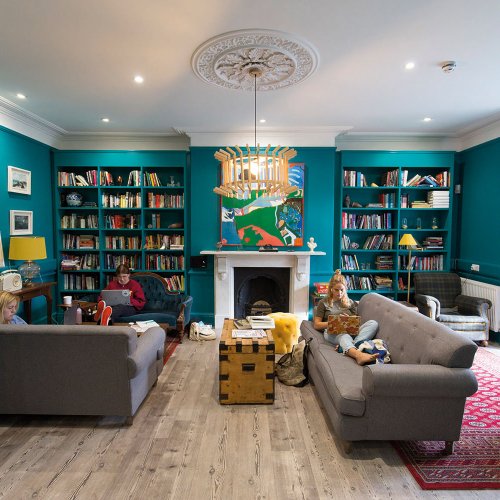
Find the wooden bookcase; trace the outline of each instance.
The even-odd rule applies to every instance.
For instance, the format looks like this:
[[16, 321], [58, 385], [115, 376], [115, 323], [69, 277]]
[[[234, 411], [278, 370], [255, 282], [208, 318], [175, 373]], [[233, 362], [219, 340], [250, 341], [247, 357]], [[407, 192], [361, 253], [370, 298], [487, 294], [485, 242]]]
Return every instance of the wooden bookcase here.
[[[358, 300], [363, 294], [373, 291], [398, 299], [405, 299], [407, 292], [407, 268], [408, 250], [397, 245], [404, 233], [411, 233], [422, 249], [412, 249], [412, 273], [450, 271], [450, 263], [453, 198], [453, 153], [411, 153], [390, 154], [386, 152], [361, 152], [347, 151], [341, 153], [341, 169], [339, 206], [340, 220], [339, 225], [340, 257], [339, 266], [349, 282], [349, 294]], [[441, 185], [435, 186], [427, 184], [416, 186], [404, 185], [404, 178], [407, 182], [416, 176], [443, 179]], [[434, 200], [430, 207], [416, 206], [418, 201], [427, 202], [432, 196]], [[442, 198], [449, 201], [447, 207], [436, 206]]]
[[[162, 275], [172, 291], [186, 291], [185, 189], [185, 166], [118, 166], [112, 165], [80, 166], [58, 165], [56, 169], [57, 197], [56, 201], [57, 227], [58, 283], [59, 300], [64, 295], [71, 295], [75, 298], [95, 298], [113, 277], [116, 267], [122, 263], [127, 264], [133, 272], [148, 271]], [[82, 205], [72, 207], [67, 196], [71, 193], [77, 193], [82, 199]]]

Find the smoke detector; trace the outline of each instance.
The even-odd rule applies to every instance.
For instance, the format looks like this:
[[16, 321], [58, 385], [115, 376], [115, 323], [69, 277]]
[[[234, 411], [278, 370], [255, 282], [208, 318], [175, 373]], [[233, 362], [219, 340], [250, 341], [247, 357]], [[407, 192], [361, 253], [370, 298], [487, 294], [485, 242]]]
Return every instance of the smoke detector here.
[[456, 62], [454, 61], [446, 61], [441, 64], [441, 68], [445, 73], [449, 73], [454, 71], [456, 67]]

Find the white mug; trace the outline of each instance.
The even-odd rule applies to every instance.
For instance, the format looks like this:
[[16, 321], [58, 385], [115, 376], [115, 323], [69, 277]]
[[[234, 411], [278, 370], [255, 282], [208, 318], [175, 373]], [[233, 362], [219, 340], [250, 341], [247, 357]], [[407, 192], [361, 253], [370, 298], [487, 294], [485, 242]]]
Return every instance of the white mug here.
[[63, 300], [64, 305], [71, 305], [72, 303], [72, 296], [65, 296], [64, 295]]

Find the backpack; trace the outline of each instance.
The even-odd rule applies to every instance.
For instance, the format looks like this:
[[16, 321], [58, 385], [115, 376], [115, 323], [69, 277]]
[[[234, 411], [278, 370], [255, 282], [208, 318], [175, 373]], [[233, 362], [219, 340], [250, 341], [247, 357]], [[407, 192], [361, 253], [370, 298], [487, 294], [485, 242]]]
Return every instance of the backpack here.
[[279, 381], [286, 385], [298, 387], [304, 387], [309, 381], [309, 374], [307, 364], [307, 356], [309, 349], [309, 343], [312, 339], [307, 340], [301, 339], [297, 344], [293, 346], [292, 351], [282, 356], [278, 361], [275, 369], [276, 375]]
[[202, 321], [198, 322], [191, 322], [189, 330], [189, 339], [195, 341], [212, 340], [216, 339], [216, 333], [212, 326], [213, 325], [205, 325]]

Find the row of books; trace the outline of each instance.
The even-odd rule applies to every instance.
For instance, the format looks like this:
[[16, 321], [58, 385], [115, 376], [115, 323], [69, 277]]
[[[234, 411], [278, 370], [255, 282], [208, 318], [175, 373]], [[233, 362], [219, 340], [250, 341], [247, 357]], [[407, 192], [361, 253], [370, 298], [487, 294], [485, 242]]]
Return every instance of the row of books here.
[[95, 235], [83, 235], [63, 234], [62, 245], [64, 249], [99, 249], [99, 237]]
[[137, 250], [141, 249], [141, 239], [137, 236], [105, 236], [105, 249]]
[[120, 265], [126, 265], [130, 269], [136, 269], [141, 268], [141, 263], [140, 254], [129, 254], [125, 255], [109, 254], [105, 254], [103, 262], [105, 269], [109, 269], [114, 270]]
[[449, 208], [449, 201], [450, 199], [448, 191], [430, 191], [427, 195], [427, 200], [429, 204], [432, 208]]
[[168, 270], [184, 270], [184, 255], [153, 254], [149, 254], [145, 256], [145, 269], [150, 270], [159, 270], [163, 271]]
[[184, 194], [156, 194], [148, 191], [147, 196], [147, 208], [184, 208]]
[[[170, 249], [173, 245], [174, 249], [183, 249], [184, 245], [184, 236], [179, 234], [166, 235], [159, 234], [147, 235], [145, 242], [145, 248], [152, 249], [164, 247], [164, 249]], [[183, 248], [176, 248], [180, 246]]]
[[138, 229], [140, 219], [138, 215], [129, 214], [123, 215], [116, 214], [114, 215], [107, 215], [104, 217], [105, 229]]
[[429, 236], [425, 238], [424, 239], [422, 243], [424, 249], [428, 250], [432, 250], [443, 249], [444, 247], [444, 241], [442, 236]]
[[62, 216], [60, 222], [62, 229], [83, 229], [87, 228], [92, 229], [96, 229], [99, 227], [98, 223], [98, 219], [97, 215], [79, 215], [75, 213]]
[[64, 274], [63, 279], [63, 286], [65, 290], [94, 290], [99, 289], [99, 278], [93, 275], [75, 274]]
[[61, 255], [61, 271], [80, 270], [100, 270], [100, 260], [98, 254], [93, 254], [89, 253], [89, 254], [80, 255], [66, 254]]
[[393, 256], [391, 255], [377, 255], [376, 258], [375, 265], [377, 270], [393, 270], [394, 265], [393, 262]]
[[[111, 172], [105, 170], [101, 170], [100, 175], [100, 186], [107, 186], [122, 185], [123, 180], [120, 175], [116, 179], [116, 183]], [[139, 170], [133, 170], [129, 172], [128, 177], [126, 184], [128, 186], [141, 186], [141, 178]]]
[[169, 277], [164, 277], [164, 279], [166, 283], [167, 289], [172, 292], [176, 292], [179, 291], [183, 292], [185, 290], [185, 286], [184, 275], [179, 275], [175, 274]]
[[342, 215], [342, 229], [392, 229], [392, 214], [390, 213], [363, 215], [359, 215], [343, 212]]
[[402, 178], [401, 181], [401, 185], [409, 187], [414, 186], [414, 187], [419, 186], [445, 187], [449, 187], [449, 175], [448, 171], [444, 171], [439, 173], [434, 176], [430, 175], [423, 175], [417, 174], [412, 177], [408, 179], [409, 174], [408, 170], [402, 170], [401, 174]]
[[342, 268], [345, 270], [359, 270], [360, 268], [355, 254], [345, 254], [347, 255], [342, 255]]
[[392, 278], [385, 276], [380, 275], [360, 276], [345, 275], [348, 290], [368, 290], [387, 291], [392, 289]]
[[140, 193], [124, 192], [126, 193], [109, 194], [111, 193], [103, 193], [101, 198], [102, 202], [102, 207], [107, 208], [141, 208], [142, 202]]
[[[440, 271], [444, 270], [444, 255], [440, 255], [422, 256], [416, 256], [412, 255], [410, 264], [410, 268], [415, 271]], [[398, 263], [400, 269], [407, 269], [408, 261], [408, 256], [404, 255], [400, 255]]]
[[381, 179], [381, 185], [384, 186], [397, 186], [398, 184], [399, 170], [395, 170], [389, 171], [382, 174]]
[[366, 178], [364, 174], [358, 171], [348, 170], [344, 170], [343, 178], [343, 185], [353, 187], [363, 187], [367, 186]]
[[376, 250], [389, 250], [393, 248], [393, 234], [374, 234], [376, 235], [371, 235], [367, 237], [363, 245], [363, 249]]
[[157, 174], [156, 173], [144, 172], [143, 176], [144, 186], [151, 186], [155, 187], [162, 186], [162, 184]]
[[89, 170], [84, 173], [84, 175], [73, 173], [75, 172], [66, 172], [62, 171], [58, 172], [58, 185], [63, 187], [66, 186], [97, 186], [97, 170]]
[[379, 195], [379, 206], [385, 208], [394, 208], [395, 206], [395, 197], [396, 197], [395, 193], [382, 193], [380, 194]]

